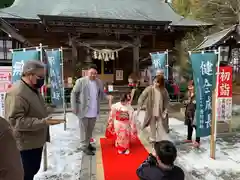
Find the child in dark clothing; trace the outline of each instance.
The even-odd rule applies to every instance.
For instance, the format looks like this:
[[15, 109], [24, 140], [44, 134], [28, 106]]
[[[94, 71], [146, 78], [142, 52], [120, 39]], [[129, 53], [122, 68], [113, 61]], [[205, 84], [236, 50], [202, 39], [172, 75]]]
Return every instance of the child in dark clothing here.
[[[196, 111], [196, 104], [194, 90], [194, 86], [193, 81], [188, 87], [188, 99], [186, 104], [185, 117], [185, 124], [187, 125], [188, 129], [187, 138], [186, 142], [189, 143], [193, 142], [192, 141], [193, 128], [194, 129], [196, 130], [196, 121], [195, 117]], [[193, 143], [194, 147], [199, 147], [200, 145], [200, 137], [196, 137], [196, 141]]]
[[184, 173], [182, 169], [174, 164], [174, 162], [177, 156], [177, 150], [173, 143], [169, 141], [165, 140], [164, 141], [156, 142], [154, 145], [154, 155], [150, 154], [149, 155], [147, 159], [143, 162], [137, 170], [137, 176], [138, 176], [140, 180], [184, 180]]

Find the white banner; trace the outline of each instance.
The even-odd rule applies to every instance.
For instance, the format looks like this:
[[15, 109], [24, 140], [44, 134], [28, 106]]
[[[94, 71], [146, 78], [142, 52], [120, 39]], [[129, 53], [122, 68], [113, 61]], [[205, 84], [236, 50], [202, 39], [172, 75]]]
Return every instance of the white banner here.
[[6, 92], [5, 94], [5, 92], [1, 92], [0, 95], [0, 116], [3, 117], [4, 117], [5, 113], [5, 104], [4, 101]]
[[0, 116], [4, 117], [5, 107], [4, 100], [5, 102], [5, 95], [8, 88], [10, 87], [11, 83], [12, 71], [12, 67], [10, 66], [1, 66], [0, 69]]
[[232, 117], [232, 97], [228, 98], [218, 98], [217, 101], [217, 120], [220, 121], [228, 122], [231, 121]]

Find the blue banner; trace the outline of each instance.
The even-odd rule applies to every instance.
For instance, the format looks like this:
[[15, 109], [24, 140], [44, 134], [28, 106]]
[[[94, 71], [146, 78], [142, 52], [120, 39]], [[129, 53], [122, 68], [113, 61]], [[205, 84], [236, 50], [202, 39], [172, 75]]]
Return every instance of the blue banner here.
[[63, 100], [62, 91], [63, 86], [62, 81], [61, 60], [61, 50], [59, 49], [57, 50], [46, 50], [46, 52], [48, 59], [48, 65], [49, 75], [51, 87], [51, 101], [53, 105], [59, 106], [63, 105]]
[[12, 58], [12, 83], [16, 82], [17, 80], [21, 79], [23, 68], [25, 62], [31, 60], [40, 60], [40, 50], [39, 52], [36, 48], [35, 50], [17, 51], [13, 51]]
[[161, 69], [162, 70], [164, 71], [164, 75], [165, 79], [168, 79], [168, 71], [167, 52], [163, 52], [165, 53], [150, 53], [151, 58], [152, 60], [151, 73], [152, 77], [155, 77], [156, 75], [156, 71]]
[[196, 100], [197, 109], [196, 110], [196, 120], [197, 132], [197, 136], [202, 137], [209, 136], [211, 133], [212, 108], [212, 93], [216, 79], [216, 65], [218, 57], [218, 55], [214, 52], [207, 52], [203, 53], [199, 52], [200, 53], [191, 53], [190, 58], [192, 66], [194, 83]]

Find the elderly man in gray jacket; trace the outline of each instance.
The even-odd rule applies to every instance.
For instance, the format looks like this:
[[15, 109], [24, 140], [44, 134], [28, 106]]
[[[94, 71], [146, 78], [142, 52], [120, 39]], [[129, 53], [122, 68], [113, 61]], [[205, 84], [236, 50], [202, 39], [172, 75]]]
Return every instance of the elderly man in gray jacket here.
[[100, 79], [96, 78], [97, 74], [96, 65], [91, 65], [88, 71], [88, 76], [77, 79], [77, 80], [73, 89], [71, 93], [71, 104], [73, 112], [73, 113], [77, 115], [79, 119], [80, 133], [80, 147], [83, 152], [88, 155], [95, 155], [94, 151], [97, 149], [90, 144], [90, 140], [92, 136], [93, 130], [95, 126], [96, 120], [99, 114], [100, 106], [100, 101], [104, 98], [105, 98], [110, 101], [112, 100], [112, 96], [104, 94], [103, 85]]

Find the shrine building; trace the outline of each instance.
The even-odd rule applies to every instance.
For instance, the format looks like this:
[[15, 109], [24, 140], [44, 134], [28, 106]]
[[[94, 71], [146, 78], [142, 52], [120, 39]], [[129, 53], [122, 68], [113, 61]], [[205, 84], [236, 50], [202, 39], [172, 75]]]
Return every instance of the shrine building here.
[[[34, 0], [15, 0], [14, 4], [10, 7], [6, 8], [0, 10], [0, 19], [1, 17], [0, 32], [0, 62], [2, 65], [11, 64], [11, 53], [7, 50], [11, 49], [20, 48], [31, 46], [38, 46], [40, 43], [48, 48], [56, 48], [63, 47], [64, 51], [64, 75], [65, 79], [75, 76], [80, 76], [82, 71], [88, 63], [93, 63], [97, 65], [100, 78], [105, 82], [113, 82], [120, 85], [126, 84], [129, 74], [139, 72], [141, 68], [141, 63], [149, 58], [149, 53], [169, 50], [173, 50], [186, 33], [202, 26], [207, 26], [208, 24], [198, 21], [184, 18], [176, 13], [169, 3], [162, 0], [104, 0], [100, 1], [96, 0], [90, 0], [86, 1], [82, 0], [41, 0], [41, 2]], [[116, 80], [116, 74], [123, 78]]]

